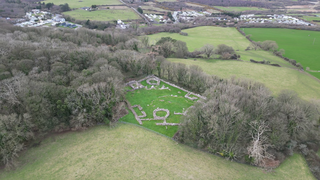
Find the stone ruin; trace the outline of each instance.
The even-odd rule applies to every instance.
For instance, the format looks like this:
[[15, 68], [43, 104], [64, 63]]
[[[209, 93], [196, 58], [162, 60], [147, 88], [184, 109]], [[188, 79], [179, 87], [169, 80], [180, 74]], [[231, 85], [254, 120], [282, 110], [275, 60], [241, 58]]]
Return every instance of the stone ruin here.
[[[152, 76], [148, 76], [138, 81], [131, 81], [126, 84], [126, 85], [130, 86], [133, 90], [144, 88], [148, 90], [156, 89], [155, 85], [156, 86], [160, 85], [160, 81], [162, 81], [167, 84], [174, 87], [179, 89], [187, 93], [184, 97], [191, 100], [195, 100], [197, 99], [202, 100], [206, 99], [206, 98], [198, 94], [193, 93], [180, 87], [173, 84], [165, 81], [153, 75]], [[132, 106], [128, 103], [130, 109], [134, 115], [136, 120], [142, 125], [142, 121], [151, 120], [163, 120], [163, 123], [156, 123], [156, 125], [173, 126], [180, 125], [180, 123], [167, 123], [166, 120], [169, 116], [171, 112], [167, 109], [162, 108], [158, 108], [153, 111], [153, 118], [140, 119], [147, 117], [146, 113], [140, 105], [136, 105]], [[186, 115], [187, 112], [189, 108], [193, 108], [193, 105], [186, 110], [182, 109], [184, 110], [180, 113], [181, 112], [174, 112], [174, 115]], [[161, 116], [157, 116], [156, 113], [160, 111], [165, 111], [166, 115], [162, 117]], [[141, 82], [144, 81], [145, 79], [147, 84], [152, 85], [151, 88], [147, 88], [147, 87], [142, 85]], [[142, 114], [142, 115], [138, 116], [136, 112], [135, 112], [133, 108], [135, 108], [137, 107]], [[162, 90], [166, 89], [170, 90], [170, 88], [163, 85], [161, 88], [157, 89]], [[172, 95], [170, 96], [177, 97], [177, 95], [176, 95]], [[195, 97], [191, 97], [190, 95], [197, 96]], [[155, 82], [150, 82], [152, 81], [157, 81]], [[180, 90], [179, 93], [181, 93]]]
[[[151, 85], [160, 85], [160, 79], [155, 77], [151, 77], [147, 79], [146, 82]], [[156, 83], [153, 83], [149, 81], [156, 81]]]
[[131, 81], [125, 84], [129, 86], [134, 90], [140, 89], [145, 87], [139, 82], [134, 80], [135, 81]]

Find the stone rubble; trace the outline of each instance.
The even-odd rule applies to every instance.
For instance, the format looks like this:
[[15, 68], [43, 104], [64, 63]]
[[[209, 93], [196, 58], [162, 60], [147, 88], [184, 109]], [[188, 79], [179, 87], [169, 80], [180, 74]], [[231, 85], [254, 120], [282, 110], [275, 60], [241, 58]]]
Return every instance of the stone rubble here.
[[155, 85], [152, 85], [151, 88], [147, 88], [149, 87], [145, 86], [146, 91], [147, 90], [157, 89], [153, 86]]
[[165, 87], [164, 85], [160, 88], [159, 89], [159, 90], [163, 90], [167, 89], [170, 90], [170, 88], [169, 87]]

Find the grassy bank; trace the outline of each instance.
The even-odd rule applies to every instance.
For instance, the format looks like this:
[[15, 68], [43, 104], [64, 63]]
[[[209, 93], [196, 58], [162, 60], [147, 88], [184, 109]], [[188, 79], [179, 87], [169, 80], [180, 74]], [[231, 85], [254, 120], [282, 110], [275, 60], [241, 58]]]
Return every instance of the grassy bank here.
[[229, 78], [232, 76], [240, 77], [254, 80], [260, 82], [264, 84], [276, 95], [283, 89], [288, 89], [293, 90], [299, 94], [301, 98], [308, 99], [320, 99], [320, 83], [314, 79], [305, 74], [293, 69], [287, 68], [283, 68], [275, 67], [267, 65], [257, 64], [246, 62], [234, 61], [212, 60], [198, 59], [195, 61], [192, 59], [183, 59], [171, 58], [167, 60], [178, 63], [183, 63], [189, 65], [197, 65], [201, 67], [205, 72], [209, 74], [213, 74], [223, 78]]
[[83, 132], [73, 132], [51, 137], [44, 140], [39, 147], [31, 148], [20, 156], [21, 165], [17, 170], [8, 172], [0, 171], [0, 179], [6, 180], [19, 179], [44, 179], [48, 180], [53, 179], [247, 179], [302, 179], [300, 180], [314, 179], [302, 157], [296, 154], [289, 158], [272, 173], [268, 173], [259, 168], [228, 161], [219, 157], [177, 143], [169, 139], [135, 126], [121, 124], [116, 127], [111, 129], [104, 126], [95, 127]]

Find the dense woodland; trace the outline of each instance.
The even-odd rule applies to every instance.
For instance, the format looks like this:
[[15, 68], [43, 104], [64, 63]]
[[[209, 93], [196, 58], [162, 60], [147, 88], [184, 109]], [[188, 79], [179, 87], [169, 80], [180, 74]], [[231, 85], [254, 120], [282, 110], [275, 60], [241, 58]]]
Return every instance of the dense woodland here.
[[4, 17], [21, 17], [25, 15], [25, 12], [27, 12], [36, 7], [35, 3], [34, 5], [35, 0], [0, 0], [0, 18], [1, 16]]
[[[227, 158], [264, 167], [274, 167], [295, 151], [302, 152], [306, 158], [316, 156], [315, 152], [318, 150], [319, 140], [320, 107], [318, 102], [314, 101], [310, 102], [300, 99], [294, 92], [284, 91], [275, 98], [264, 85], [243, 79], [235, 79], [225, 80], [213, 75], [206, 74], [197, 66], [189, 66], [169, 62], [164, 58], [169, 57], [185, 58], [194, 57], [209, 58], [213, 56], [223, 59], [233, 59], [238, 57], [232, 47], [222, 44], [215, 47], [211, 45], [206, 45], [197, 51], [189, 52], [185, 42], [165, 37], [161, 39], [154, 45], [150, 45], [147, 37], [136, 35], [145, 33], [145, 29], [133, 29], [125, 31], [110, 29], [103, 31], [95, 31], [81, 28], [77, 30], [57, 28], [25, 28], [15, 27], [1, 20], [0, 25], [0, 160], [8, 167], [14, 167], [19, 152], [27, 147], [27, 143], [46, 133], [83, 129], [102, 123], [109, 125], [116, 122], [120, 116], [125, 98], [124, 84], [127, 80], [152, 74], [182, 86], [188, 89], [205, 95], [208, 99], [197, 103], [184, 118], [175, 139], [186, 144], [219, 154]], [[319, 161], [314, 161], [312, 166], [308, 161], [313, 173], [319, 173]], [[176, 31], [180, 33], [180, 27], [165, 26], [160, 28]]]

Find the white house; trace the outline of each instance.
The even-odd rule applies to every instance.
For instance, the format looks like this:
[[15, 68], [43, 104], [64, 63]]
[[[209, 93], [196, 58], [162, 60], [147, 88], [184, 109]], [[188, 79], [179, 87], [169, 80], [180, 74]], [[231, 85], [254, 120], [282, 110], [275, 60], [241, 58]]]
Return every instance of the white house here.
[[32, 9], [32, 12], [35, 14], [40, 13], [40, 10], [38, 9]]

